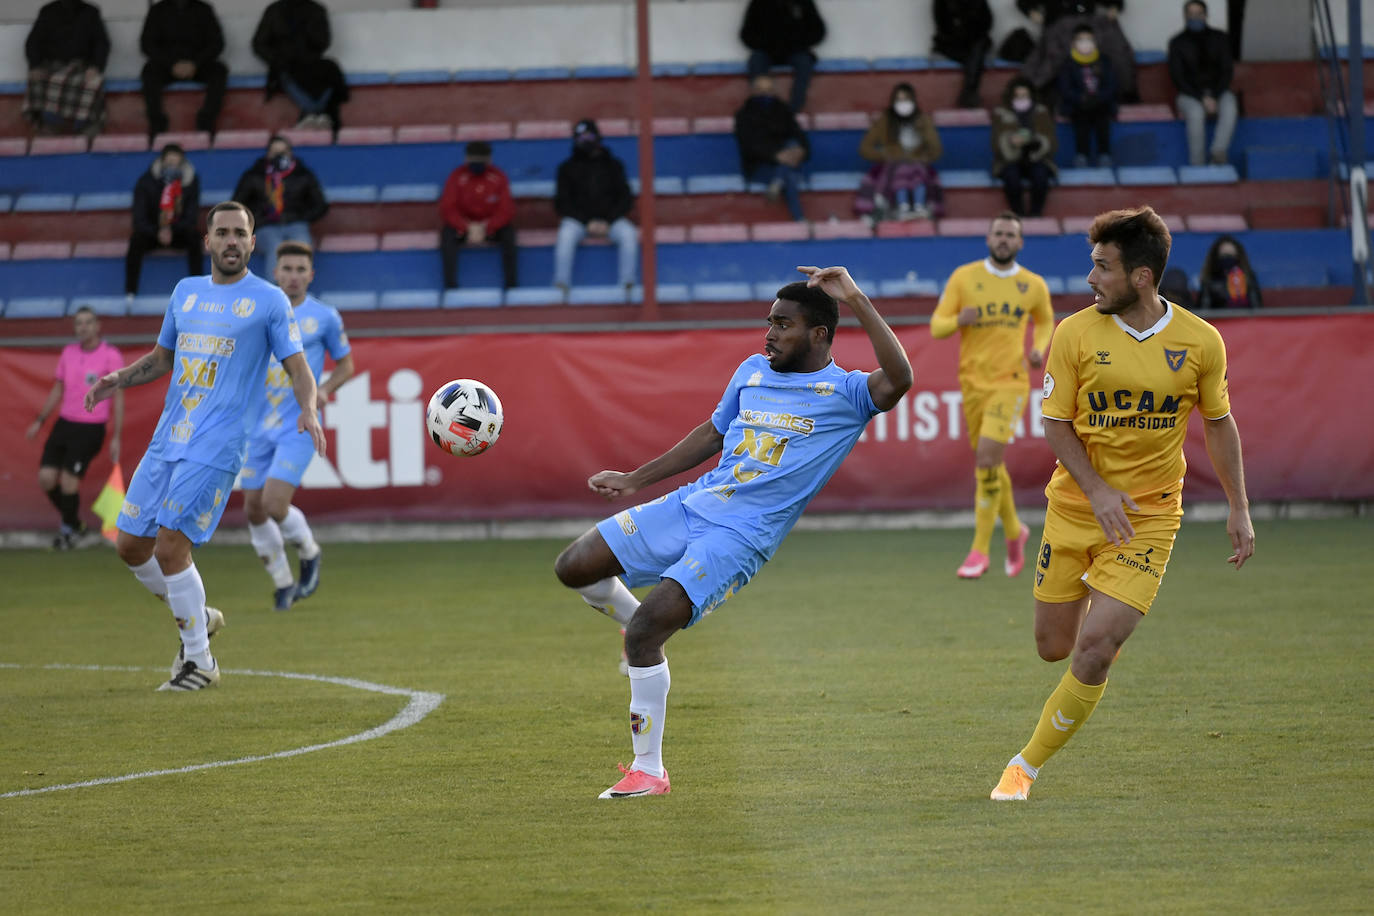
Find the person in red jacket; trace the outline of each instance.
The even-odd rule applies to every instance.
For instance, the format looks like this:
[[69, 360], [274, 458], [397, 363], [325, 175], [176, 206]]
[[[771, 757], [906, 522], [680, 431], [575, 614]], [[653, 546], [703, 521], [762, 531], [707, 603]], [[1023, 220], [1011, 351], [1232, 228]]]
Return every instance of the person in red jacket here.
[[465, 162], [449, 175], [440, 200], [440, 213], [443, 220], [440, 247], [445, 289], [458, 287], [457, 259], [461, 244], [480, 244], [490, 239], [500, 245], [503, 270], [503, 286], [508, 289], [517, 285], [517, 254], [515, 230], [512, 222], [514, 209], [508, 178], [500, 169], [491, 164], [491, 145], [484, 141], [471, 141], [465, 146]]

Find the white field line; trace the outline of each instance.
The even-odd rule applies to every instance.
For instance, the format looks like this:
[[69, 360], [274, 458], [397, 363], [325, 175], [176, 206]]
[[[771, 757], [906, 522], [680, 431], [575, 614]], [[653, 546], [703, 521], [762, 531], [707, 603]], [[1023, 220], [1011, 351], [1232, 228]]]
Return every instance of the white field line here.
[[[0, 793], [0, 799], [41, 794], [81, 788], [120, 783], [146, 778], [178, 774], [292, 757], [370, 740], [416, 724], [440, 705], [445, 698], [444, 694], [406, 689], [356, 679], [299, 673], [225, 669], [227, 675], [270, 677], [326, 683], [384, 694], [408, 697], [407, 705], [392, 718], [378, 726], [337, 740], [270, 753], [245, 757], [94, 779], [73, 783]], [[27, 665], [0, 662], [0, 669], [25, 669], [134, 672], [156, 670], [137, 667], [63, 664]]]

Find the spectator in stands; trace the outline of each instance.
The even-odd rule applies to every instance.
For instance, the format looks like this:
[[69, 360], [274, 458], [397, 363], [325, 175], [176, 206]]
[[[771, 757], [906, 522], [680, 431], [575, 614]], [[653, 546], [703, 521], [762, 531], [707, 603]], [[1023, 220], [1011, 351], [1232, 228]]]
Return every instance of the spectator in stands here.
[[487, 141], [471, 141], [465, 146], [465, 162], [451, 173], [444, 187], [439, 206], [443, 223], [440, 246], [444, 286], [448, 290], [459, 287], [457, 266], [459, 247], [464, 244], [479, 244], [493, 239], [501, 248], [504, 289], [517, 286], [517, 253], [515, 229], [513, 224], [514, 206], [508, 179], [502, 170], [491, 164], [492, 148]]
[[[1046, 106], [1037, 101], [1032, 83], [1024, 77], [1018, 76], [1008, 82], [1003, 94], [1002, 104], [993, 111], [991, 119], [991, 138], [993, 157], [992, 173], [1001, 179], [1009, 208], [1019, 216], [1041, 217], [1051, 181], [1058, 174], [1054, 159], [1057, 149], [1057, 134], [1053, 115]], [[1026, 203], [1027, 190], [1029, 194], [1029, 207]]]
[[225, 93], [228, 75], [227, 67], [218, 59], [225, 47], [220, 24], [213, 8], [203, 0], [159, 0], [150, 6], [142, 29], [140, 44], [147, 61], [140, 75], [150, 138], [168, 130], [169, 123], [162, 104], [163, 89], [171, 82], [186, 81], [204, 84], [206, 88], [204, 101], [195, 118], [195, 130], [214, 133]]
[[183, 147], [168, 143], [135, 185], [132, 210], [133, 230], [126, 255], [125, 274], [125, 290], [127, 298], [132, 299], [137, 294], [143, 259], [147, 252], [159, 248], [175, 248], [185, 251], [188, 276], [203, 275], [203, 237], [199, 229], [200, 183], [194, 167], [186, 158]]
[[734, 128], [741, 159], [742, 172], [746, 181], [766, 182], [768, 198], [775, 200], [781, 194], [794, 221], [804, 220], [800, 197], [800, 166], [809, 157], [809, 142], [792, 111], [775, 93], [771, 76], [765, 72], [754, 77], [751, 82], [751, 95], [735, 114]]
[[105, 120], [104, 72], [110, 49], [110, 42], [98, 8], [81, 0], [54, 0], [42, 6], [24, 45], [29, 69], [23, 115], [40, 132], [60, 132], [70, 130], [91, 134], [99, 131]]
[[1263, 305], [1260, 287], [1245, 250], [1238, 240], [1229, 235], [1220, 235], [1214, 240], [1205, 257], [1200, 272], [1197, 304], [1199, 309], [1249, 308], [1256, 309]]
[[1111, 64], [1120, 99], [1127, 102], [1138, 101], [1134, 51], [1118, 21], [1125, 0], [1110, 0], [1095, 4], [1086, 0], [1018, 0], [1018, 5], [1032, 20], [1045, 23], [1040, 39], [1033, 47], [1020, 72], [1031, 80], [1041, 98], [1052, 100], [1058, 89], [1058, 77], [1070, 56], [1076, 31], [1084, 25], [1091, 27], [1097, 46]]
[[301, 114], [297, 127], [325, 128], [337, 131], [340, 126], [340, 105], [349, 98], [349, 90], [343, 73], [336, 62], [323, 56], [331, 41], [330, 23], [325, 7], [313, 0], [276, 0], [265, 9], [252, 40], [253, 52], [269, 66], [265, 97], [270, 98], [279, 91], [283, 92], [300, 108]]
[[1195, 297], [1190, 287], [1190, 282], [1186, 271], [1178, 267], [1167, 267], [1163, 274], [1158, 289], [1160, 296], [1170, 302], [1192, 311], [1196, 309]]
[[813, 0], [750, 0], [740, 34], [741, 41], [752, 51], [748, 59], [748, 75], [751, 81], [761, 74], [767, 74], [772, 66], [785, 66], [791, 68], [793, 76], [790, 98], [791, 111], [802, 112], [817, 58], [812, 48], [822, 42], [826, 35], [826, 27]]
[[1111, 167], [1110, 135], [1117, 108], [1117, 87], [1111, 62], [1099, 51], [1091, 25], [1080, 25], [1074, 32], [1072, 49], [1060, 72], [1058, 82], [1061, 110], [1072, 122], [1075, 138], [1074, 167], [1088, 166], [1096, 139], [1097, 163], [1099, 167]]
[[932, 45], [934, 52], [960, 64], [963, 68], [963, 80], [957, 103], [961, 108], [980, 108], [979, 88], [986, 60], [991, 48], [992, 13], [986, 0], [934, 0], [933, 7], [935, 30]]
[[556, 184], [555, 209], [560, 221], [555, 245], [555, 265], [554, 284], [566, 292], [571, 286], [575, 250], [585, 236], [608, 237], [616, 243], [618, 250], [618, 283], [628, 289], [634, 285], [638, 256], [637, 228], [627, 217], [635, 203], [623, 163], [603, 146], [601, 135], [594, 119], [583, 119], [574, 126], [572, 155], [559, 166]]
[[859, 151], [861, 157], [874, 164], [862, 179], [855, 206], [858, 213], [871, 212], [878, 221], [895, 212], [899, 220], [923, 218], [942, 215], [942, 198], [934, 163], [942, 154], [941, 141], [930, 115], [919, 108], [913, 85], [903, 82], [893, 88], [887, 108], [871, 126], [861, 141]]
[[245, 205], [254, 215], [256, 240], [255, 251], [264, 257], [265, 263], [261, 276], [272, 277], [275, 269], [275, 251], [281, 242], [291, 240], [311, 243], [310, 224], [323, 217], [329, 209], [321, 185], [313, 172], [294, 155], [292, 146], [283, 136], [272, 136], [265, 154], [241, 175], [232, 198]]
[[1170, 75], [1178, 92], [1177, 109], [1185, 122], [1190, 164], [1200, 165], [1204, 163], [1206, 121], [1213, 118], [1217, 122], [1210, 153], [1210, 161], [1215, 164], [1225, 164], [1237, 120], [1237, 101], [1230, 89], [1233, 73], [1233, 62], [1227, 33], [1207, 25], [1208, 10], [1203, 0], [1189, 0], [1184, 5], [1185, 29], [1170, 40], [1168, 46], [1168, 66]]

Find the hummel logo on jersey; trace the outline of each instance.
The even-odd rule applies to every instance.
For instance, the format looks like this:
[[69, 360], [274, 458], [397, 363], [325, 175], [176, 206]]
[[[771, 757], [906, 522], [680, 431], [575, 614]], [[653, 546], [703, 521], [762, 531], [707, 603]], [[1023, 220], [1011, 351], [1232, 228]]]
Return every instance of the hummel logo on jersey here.
[[1062, 732], [1066, 732], [1072, 727], [1076, 720], [1064, 716], [1061, 710], [1056, 710], [1052, 718], [1051, 726]]
[[1110, 353], [1106, 350], [1100, 350], [1096, 351], [1097, 358], [1096, 365], [1110, 365]]

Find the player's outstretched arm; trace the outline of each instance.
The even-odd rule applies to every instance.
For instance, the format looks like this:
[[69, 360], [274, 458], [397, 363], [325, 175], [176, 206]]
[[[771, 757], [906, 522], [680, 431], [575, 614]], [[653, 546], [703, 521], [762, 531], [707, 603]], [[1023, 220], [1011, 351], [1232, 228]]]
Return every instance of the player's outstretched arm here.
[[1248, 499], [1245, 488], [1241, 443], [1238, 430], [1233, 417], [1229, 414], [1218, 420], [1204, 420], [1205, 443], [1209, 457], [1227, 498], [1229, 506], [1227, 530], [1235, 552], [1227, 559], [1238, 570], [1254, 552], [1254, 533], [1248, 507]]
[[323, 456], [326, 451], [326, 442], [318, 417], [316, 406], [317, 391], [314, 376], [302, 352], [296, 352], [287, 357], [282, 364], [292, 381], [294, 394], [300, 409], [297, 425], [298, 431], [310, 434], [317, 453]]
[[85, 408], [89, 413], [96, 404], [112, 396], [116, 390], [143, 384], [157, 379], [169, 372], [173, 364], [173, 351], [156, 344], [153, 350], [129, 366], [103, 376], [94, 383], [86, 394], [84, 401]]
[[724, 437], [708, 419], [666, 452], [629, 473], [605, 470], [591, 476], [588, 480], [589, 488], [608, 499], [628, 496], [639, 490], [692, 468], [721, 451]]
[[812, 266], [798, 266], [798, 270], [808, 276], [807, 285], [819, 288], [834, 299], [844, 302], [853, 312], [872, 343], [879, 368], [869, 375], [868, 386], [875, 405], [885, 411], [894, 407], [913, 384], [913, 370], [906, 354], [895, 334], [883, 319], [867, 296], [858, 288], [846, 268], [839, 266], [820, 268]]
[[1045, 438], [1058, 460], [1069, 472], [1088, 498], [1095, 516], [1108, 540], [1116, 546], [1121, 546], [1130, 541], [1135, 533], [1125, 511], [1125, 507], [1138, 511], [1138, 506], [1128, 494], [1112, 487], [1094, 469], [1083, 444], [1075, 432], [1071, 422], [1046, 418], [1044, 425]]

